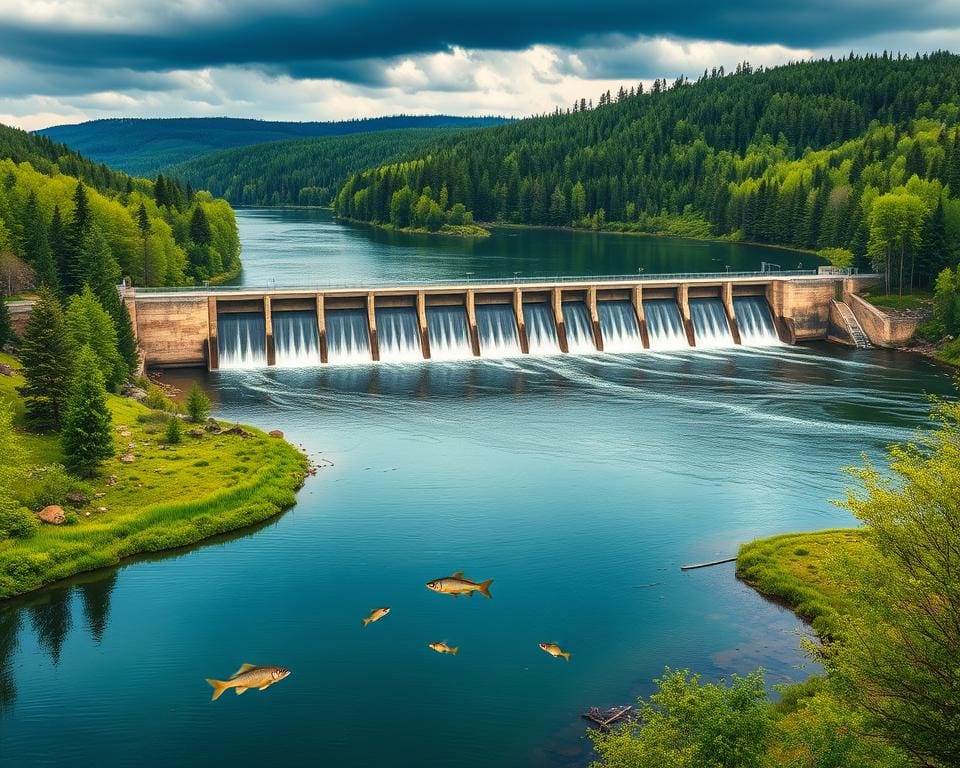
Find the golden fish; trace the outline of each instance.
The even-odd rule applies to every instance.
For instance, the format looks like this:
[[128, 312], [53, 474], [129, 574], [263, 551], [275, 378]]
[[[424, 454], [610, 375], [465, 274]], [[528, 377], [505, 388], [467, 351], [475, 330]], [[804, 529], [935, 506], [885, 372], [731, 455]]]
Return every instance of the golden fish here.
[[243, 664], [236, 673], [226, 681], [211, 679], [206, 680], [214, 689], [212, 700], [218, 699], [227, 689], [234, 688], [237, 695], [241, 695], [252, 687], [262, 691], [290, 675], [290, 671], [281, 667], [271, 666], [258, 666], [251, 664]]
[[465, 578], [463, 572], [457, 572], [450, 576], [436, 579], [427, 583], [426, 587], [431, 590], [443, 594], [449, 594], [454, 597], [464, 594], [471, 596], [475, 590], [491, 599], [489, 588], [493, 581], [493, 578], [480, 583], [471, 581]]
[[570, 659], [571, 653], [563, 651], [560, 646], [554, 643], [539, 643], [539, 647], [544, 651], [555, 658], [564, 658], [567, 662]]
[[456, 655], [458, 651], [458, 647], [449, 647], [445, 642], [437, 642], [428, 644], [428, 647], [438, 653], [450, 653], [448, 654]]
[[373, 609], [367, 618], [362, 619], [362, 623], [364, 627], [383, 618], [384, 617], [389, 614], [391, 609], [388, 607], [379, 608]]

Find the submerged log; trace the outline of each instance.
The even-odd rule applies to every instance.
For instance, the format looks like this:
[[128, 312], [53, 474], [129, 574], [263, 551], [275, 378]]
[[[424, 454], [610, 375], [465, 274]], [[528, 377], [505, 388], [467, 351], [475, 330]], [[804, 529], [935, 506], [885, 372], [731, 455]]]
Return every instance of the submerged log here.
[[601, 710], [596, 707], [591, 707], [587, 712], [583, 713], [582, 717], [590, 721], [603, 730], [607, 730], [616, 722], [632, 712], [633, 706], [622, 706], [605, 710]]
[[683, 571], [708, 567], [717, 565], [736, 561], [738, 557], [730, 557], [723, 559], [701, 563], [681, 566], [681, 570]]

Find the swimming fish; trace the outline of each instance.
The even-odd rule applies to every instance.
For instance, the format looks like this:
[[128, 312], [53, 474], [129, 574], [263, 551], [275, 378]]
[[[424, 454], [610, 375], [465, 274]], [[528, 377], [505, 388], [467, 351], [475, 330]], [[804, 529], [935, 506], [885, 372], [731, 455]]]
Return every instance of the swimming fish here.
[[449, 594], [454, 597], [465, 594], [471, 597], [474, 591], [480, 592], [488, 598], [492, 598], [489, 589], [494, 579], [489, 579], [483, 582], [477, 583], [464, 578], [463, 572], [457, 572], [450, 576], [436, 579], [427, 583], [426, 587], [433, 591], [444, 594]]
[[555, 658], [564, 658], [567, 662], [570, 659], [571, 653], [563, 651], [560, 646], [554, 643], [539, 643], [539, 647], [544, 651]]
[[391, 609], [387, 607], [373, 609], [368, 617], [362, 619], [362, 623], [364, 627], [383, 618], [384, 617], [389, 614]]
[[458, 647], [451, 647], [442, 641], [428, 644], [428, 647], [438, 653], [448, 653], [454, 655], [456, 655], [458, 651]]
[[252, 687], [262, 691], [290, 675], [290, 670], [275, 666], [258, 666], [251, 664], [244, 664], [226, 681], [211, 679], [206, 680], [214, 689], [212, 700], [217, 700], [227, 689], [234, 688], [237, 695], [241, 695]]

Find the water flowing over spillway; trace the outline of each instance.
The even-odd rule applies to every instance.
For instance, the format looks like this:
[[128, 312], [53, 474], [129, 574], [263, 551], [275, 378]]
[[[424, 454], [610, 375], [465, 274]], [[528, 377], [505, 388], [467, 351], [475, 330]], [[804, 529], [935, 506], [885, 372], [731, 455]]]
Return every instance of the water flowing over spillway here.
[[363, 310], [334, 310], [326, 312], [326, 321], [328, 348], [328, 358], [330, 363], [351, 363], [366, 362], [371, 360], [370, 340], [367, 313]]
[[565, 302], [562, 307], [568, 345], [568, 352], [573, 353], [584, 353], [595, 352], [596, 348], [592, 333], [590, 317], [585, 302]]
[[643, 350], [643, 346], [636, 314], [631, 301], [622, 300], [620, 301], [604, 301], [598, 302], [598, 312], [604, 351], [609, 352], [631, 352]]
[[689, 348], [679, 308], [674, 300], [666, 299], [662, 300], [646, 300], [642, 301], [648, 331], [650, 348], [656, 350], [664, 350]]
[[376, 309], [376, 320], [379, 354], [381, 360], [399, 362], [419, 361], [423, 359], [417, 315], [413, 307], [400, 307]]
[[701, 298], [689, 300], [691, 319], [693, 324], [696, 346], [700, 348], [733, 346], [734, 342], [723, 303], [720, 299], [712, 298]]
[[529, 354], [555, 354], [561, 352], [552, 308], [548, 303], [528, 303], [523, 305], [524, 320], [525, 328], [528, 339]]
[[778, 337], [770, 310], [764, 297], [739, 297], [733, 299], [735, 315], [743, 345], [758, 346], [768, 346], [777, 345], [781, 343]]
[[224, 313], [218, 315], [218, 347], [219, 367], [225, 369], [250, 368], [267, 366], [266, 351], [266, 325], [264, 315], [257, 313]]
[[317, 321], [317, 313], [310, 311], [290, 311], [288, 312], [277, 312], [272, 315], [272, 319], [276, 359], [276, 365], [282, 367], [307, 367], [320, 364]]
[[476, 319], [481, 355], [485, 357], [507, 357], [521, 354], [516, 318], [511, 305], [477, 305], [476, 310]]
[[455, 360], [473, 357], [468, 321], [465, 306], [446, 306], [427, 307], [426, 312], [431, 359], [440, 360]]

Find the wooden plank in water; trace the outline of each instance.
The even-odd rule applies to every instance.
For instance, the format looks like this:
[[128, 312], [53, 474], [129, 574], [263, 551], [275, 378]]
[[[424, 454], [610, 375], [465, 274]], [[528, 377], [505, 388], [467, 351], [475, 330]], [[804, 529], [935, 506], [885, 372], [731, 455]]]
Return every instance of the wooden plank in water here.
[[681, 566], [681, 570], [684, 571], [708, 567], [717, 565], [736, 561], [738, 557], [731, 557], [723, 559], [695, 564], [685, 565]]

